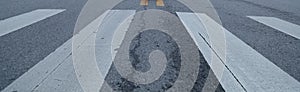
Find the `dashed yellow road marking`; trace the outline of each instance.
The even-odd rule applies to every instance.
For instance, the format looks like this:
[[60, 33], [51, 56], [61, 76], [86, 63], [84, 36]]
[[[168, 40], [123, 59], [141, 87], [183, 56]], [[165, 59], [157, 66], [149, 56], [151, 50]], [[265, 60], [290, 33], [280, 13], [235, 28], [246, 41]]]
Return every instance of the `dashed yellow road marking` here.
[[156, 5], [159, 6], [164, 6], [164, 4], [163, 0], [156, 0]]
[[144, 5], [144, 6], [148, 5], [148, 0], [141, 0], [140, 5]]

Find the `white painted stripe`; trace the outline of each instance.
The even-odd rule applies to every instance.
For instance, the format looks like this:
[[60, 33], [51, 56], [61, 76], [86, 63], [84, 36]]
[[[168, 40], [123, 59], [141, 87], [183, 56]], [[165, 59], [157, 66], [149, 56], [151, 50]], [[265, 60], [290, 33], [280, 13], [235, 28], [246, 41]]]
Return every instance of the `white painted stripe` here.
[[8, 86], [2, 91], [5, 92], [10, 92], [15, 91], [22, 92], [20, 91], [27, 92], [31, 92], [34, 88], [40, 84], [53, 72], [61, 65], [65, 60], [66, 58], [70, 56], [71, 52], [71, 43], [72, 43], [71, 39], [70, 39], [61, 46], [55, 50], [55, 51], [50, 54], [44, 59], [38, 63], [21, 76]]
[[0, 28], [1, 28], [0, 32], [0, 36], [2, 36], [9, 33], [17, 30], [32, 24], [47, 18], [57, 14], [61, 12], [65, 11], [65, 9], [38, 9], [36, 10], [16, 16], [3, 20], [0, 21]]
[[[208, 40], [209, 38], [204, 27], [201, 22], [198, 18], [194, 13], [189, 13], [177, 12], [177, 14], [187, 30], [193, 39], [195, 43], [198, 47], [206, 60], [215, 74], [220, 83], [224, 89], [225, 91], [230, 92], [244, 92], [244, 91], [241, 85], [236, 81], [234, 77], [230, 72], [231, 71], [227, 70], [225, 66], [223, 65], [221, 60], [219, 59], [218, 58], [216, 54], [210, 52], [214, 52], [211, 50], [209, 45], [207, 45], [205, 40]], [[199, 34], [200, 32], [203, 36], [203, 38], [199, 36]], [[212, 63], [213, 62], [215, 63]]]
[[112, 16], [110, 17], [105, 19], [103, 23], [100, 27], [99, 31], [102, 31], [97, 33], [96, 42], [96, 58], [100, 61], [96, 61], [98, 62], [98, 66], [101, 68], [100, 70], [102, 74], [103, 75], [107, 75], [109, 69], [111, 65], [117, 51], [116, 49], [118, 49], [122, 42], [124, 38], [126, 32], [130, 24], [134, 14], [135, 14], [135, 10], [112, 10], [108, 16]]
[[[55, 70], [36, 87], [33, 90], [33, 92], [84, 92], [81, 87], [78, 80], [77, 79], [73, 64], [72, 60], [72, 56], [68, 56]], [[23, 92], [22, 89], [21, 91], [17, 91], [19, 92]], [[29, 91], [23, 91], [26, 92], [31, 92]]]
[[[78, 71], [75, 72], [73, 61], [74, 55], [71, 55], [72, 52], [72, 47], [78, 47], [73, 49], [78, 49], [79, 53], [78, 55], [85, 57], [90, 57], [88, 52], [91, 50], [100, 50], [100, 52], [96, 53], [97, 57], [97, 62], [91, 63], [97, 66], [101, 69], [102, 75], [106, 75], [111, 65], [112, 54], [115, 54], [111, 52], [112, 44], [111, 46], [114, 33], [123, 33], [117, 35], [119, 36], [124, 35], [126, 30], [129, 26], [135, 12], [134, 10], [111, 10], [104, 13], [84, 28], [77, 34], [75, 35], [56, 50], [49, 55], [16, 80], [3, 90], [3, 92], [20, 91], [25, 91], [46, 92], [50, 91], [69, 92], [81, 92], [86, 90], [81, 88], [85, 85], [78, 84], [80, 82], [77, 78]], [[104, 81], [104, 77], [100, 78], [98, 74], [85, 74], [91, 76], [95, 79], [101, 79], [92, 83], [96, 85], [90, 85], [94, 91], [99, 89], [103, 83], [98, 81]], [[93, 42], [101, 40], [101, 36], [105, 36], [105, 40], [98, 42], [93, 45]], [[114, 43], [116, 48], [120, 43], [118, 41]], [[96, 58], [84, 58], [84, 60], [91, 60]], [[91, 64], [87, 62], [83, 62], [86, 66]], [[74, 41], [75, 37], [80, 38]], [[73, 46], [74, 42], [79, 43]], [[100, 36], [96, 39], [96, 34]], [[119, 40], [123, 40], [117, 37], [115, 38]], [[85, 66], [85, 68], [92, 69]], [[99, 46], [96, 49], [95, 46]], [[92, 73], [88, 72], [86, 73]], [[93, 70], [88, 70], [89, 71]]]
[[[72, 39], [74, 38], [71, 38], [61, 46], [54, 51], [41, 61], [34, 66], [21, 76], [3, 90], [1, 91], [5, 92], [20, 91], [29, 92], [35, 89], [41, 84], [65, 61], [66, 61], [67, 58], [71, 56], [72, 48]], [[84, 28], [83, 30], [89, 28], [93, 27], [97, 27], [100, 25], [100, 21], [106, 16], [107, 12], [105, 13], [96, 19]], [[94, 31], [92, 30], [88, 30], [90, 31], [85, 33], [86, 34], [93, 33]], [[84, 40], [80, 40], [83, 42], [84, 42]], [[70, 67], [68, 68], [74, 68], [72, 67], [74, 66]]]
[[[76, 74], [82, 76], [78, 77], [78, 78], [84, 91], [90, 92], [99, 91], [101, 86], [104, 82], [104, 79], [111, 65], [112, 61], [111, 48], [112, 38], [113, 34], [116, 29], [128, 16], [132, 15], [136, 12], [132, 10], [111, 10], [107, 15], [103, 21], [101, 21], [101, 24], [99, 28], [99, 32], [94, 32], [90, 35], [86, 35], [80, 32], [78, 35], [80, 35], [80, 36], [76, 36], [73, 44], [75, 48], [79, 47], [75, 45], [81, 45], [78, 49], [74, 50], [73, 51], [73, 58], [74, 66], [76, 69]], [[83, 37], [79, 37], [81, 36], [85, 37], [89, 37], [83, 44], [77, 43], [77, 39], [81, 39]], [[89, 31], [89, 29], [85, 30], [81, 32]]]
[[[288, 74], [282, 70], [270, 61], [255, 50], [224, 28], [219, 24], [205, 14], [202, 14], [198, 13], [196, 14], [200, 19], [202, 24], [206, 27], [221, 27], [220, 31], [223, 30], [225, 31], [226, 39], [226, 47], [227, 45], [226, 54], [226, 60], [225, 64], [239, 81], [246, 90], [250, 92], [254, 91], [265, 92], [299, 92], [300, 90], [300, 83]], [[205, 54], [205, 53], [204, 49], [202, 52], [201, 48], [205, 47], [205, 45], [200, 45], [200, 48], [201, 52]], [[196, 39], [196, 43], [200, 44], [202, 43], [197, 40]], [[203, 29], [204, 28], [196, 30], [190, 30], [193, 31], [203, 30]], [[213, 30], [206, 29], [204, 30], [210, 31], [215, 31]], [[222, 85], [223, 87], [229, 85]], [[207, 58], [211, 58], [204, 55]], [[192, 24], [186, 24], [189, 25], [194, 25]], [[195, 38], [197, 38], [196, 35]], [[221, 53], [216, 53], [219, 54]], [[213, 67], [215, 66], [210, 66]]]
[[74, 66], [76, 70], [77, 75], [82, 75], [79, 79], [80, 82], [84, 90], [90, 92], [99, 91], [101, 86], [104, 82], [105, 77], [109, 70], [112, 63], [113, 58], [112, 57], [112, 52], [111, 50], [113, 35], [115, 31], [125, 19], [127, 19], [129, 16], [134, 15], [135, 11], [133, 10], [111, 10], [107, 15], [103, 21], [99, 28], [99, 32], [96, 32], [89, 36], [91, 38], [88, 38], [82, 46], [77, 50], [72, 50], [74, 51], [73, 56], [74, 62]]
[[135, 13], [131, 13], [133, 14], [131, 15], [126, 19], [125, 18], [125, 22], [124, 20], [116, 30], [113, 35], [113, 38], [111, 44], [111, 50], [113, 61], [118, 50], [116, 49], [120, 48], [121, 43], [122, 43], [126, 33], [127, 32], [130, 25], [130, 23], [131, 23]]
[[286, 21], [284, 20], [282, 20], [278, 18], [272, 17], [256, 16], [247, 16], [250, 18], [254, 20], [264, 24], [280, 31], [287, 34], [292, 36], [298, 39], [300, 39], [300, 26]]
[[[96, 24], [96, 26], [87, 27], [82, 30], [76, 35], [73, 38], [73, 42], [78, 42], [83, 44], [73, 44], [75, 48], [73, 48], [72, 58], [74, 59], [73, 63], [75, 70], [76, 74], [73, 74], [73, 75], [72, 79], [75, 75], [75, 78], [79, 80], [78, 81], [83, 89], [83, 91], [92, 92], [99, 91], [104, 81], [105, 77], [109, 70], [112, 63], [112, 57], [111, 45], [113, 37], [113, 33], [115, 33], [115, 31], [125, 31], [129, 26], [129, 22], [130, 23], [132, 19], [133, 18], [128, 16], [133, 16], [135, 12], [135, 10], [110, 10], [110, 11], [106, 13], [106, 17], [104, 17], [104, 19], [100, 21], [96, 21], [96, 23], [102, 23], [100, 24]], [[66, 87], [61, 87], [60, 85], [60, 90], [67, 90], [64, 88], [68, 88], [67, 84], [68, 85], [72, 85], [67, 83]], [[48, 89], [46, 85], [45, 87], [39, 87], [39, 89]], [[118, 27], [125, 28], [125, 29], [117, 30]], [[122, 23], [128, 23], [124, 25], [127, 26], [127, 27], [123, 27]], [[45, 83], [43, 84], [52, 85], [58, 85], [56, 84], [49, 84]], [[52, 77], [58, 77], [59, 75], [55, 76]], [[80, 42], [80, 41], [84, 41], [85, 42]], [[71, 89], [69, 90], [73, 90], [75, 89]], [[123, 21], [125, 20], [126, 22]], [[86, 39], [84, 40], [81, 39]], [[76, 50], [73, 49], [78, 49]], [[57, 89], [59, 88], [54, 88]]]

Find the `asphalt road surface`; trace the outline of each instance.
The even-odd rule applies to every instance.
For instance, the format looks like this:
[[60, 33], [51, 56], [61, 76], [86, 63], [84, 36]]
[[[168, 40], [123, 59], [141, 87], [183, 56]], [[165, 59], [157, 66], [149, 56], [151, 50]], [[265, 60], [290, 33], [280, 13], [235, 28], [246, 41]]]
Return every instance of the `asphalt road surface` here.
[[[255, 91], [272, 92], [277, 91], [296, 92], [300, 91], [300, 2], [296, 0], [202, 0], [128, 0], [120, 1], [116, 4], [112, 4], [113, 0], [94, 4], [86, 0], [1, 0], [0, 5], [0, 90], [4, 92], [46, 92], [50, 91], [65, 92], [80, 92], [85, 91], [92, 92], [99, 91], [103, 92], [110, 91], [140, 92], [149, 91], [179, 91], [208, 92], [212, 91], [221, 92], [227, 91], [240, 92], [250, 92]], [[99, 12], [101, 14], [88, 13], [91, 11]], [[200, 7], [197, 11], [194, 7]]]

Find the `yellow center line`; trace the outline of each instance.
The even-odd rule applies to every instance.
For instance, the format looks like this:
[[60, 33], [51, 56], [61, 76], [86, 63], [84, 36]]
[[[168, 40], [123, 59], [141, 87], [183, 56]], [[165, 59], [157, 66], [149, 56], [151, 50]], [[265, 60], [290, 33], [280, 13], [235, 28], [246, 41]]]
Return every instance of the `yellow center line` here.
[[144, 6], [148, 5], [148, 0], [141, 0], [140, 5], [144, 5]]
[[156, 0], [156, 5], [159, 6], [164, 6], [164, 4], [163, 0]]

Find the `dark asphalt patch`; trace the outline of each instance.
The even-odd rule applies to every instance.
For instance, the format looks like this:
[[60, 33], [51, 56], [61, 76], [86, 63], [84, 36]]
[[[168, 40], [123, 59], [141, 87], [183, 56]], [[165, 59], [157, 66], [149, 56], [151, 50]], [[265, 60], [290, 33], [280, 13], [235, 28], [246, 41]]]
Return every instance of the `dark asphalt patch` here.
[[[176, 16], [176, 12], [192, 12], [188, 7], [181, 3], [176, 0], [164, 0], [164, 2], [165, 6], [161, 7], [162, 6], [156, 6], [155, 4], [155, 0], [149, 0], [149, 4], [146, 6], [142, 6], [138, 3], [140, 3], [140, 0], [126, 0], [124, 1], [123, 1], [114, 7], [113, 9], [120, 10], [137, 10], [137, 12], [150, 9], [156, 9], [166, 11]], [[197, 80], [194, 85], [193, 89], [190, 91], [201, 91], [207, 79], [209, 71], [211, 71], [212, 72], [209, 66], [201, 54], [200, 56], [201, 58], [200, 63], [201, 63], [199, 71], [197, 78]], [[130, 51], [130, 57], [139, 57], [139, 55], [146, 56], [145, 57], [132, 60], [131, 61], [132, 65], [137, 71], [141, 71], [144, 72], [150, 69], [149, 62], [144, 62], [144, 60], [147, 60], [147, 56], [149, 56], [149, 51], [147, 52], [144, 51], [145, 48], [142, 48], [138, 50], [140, 51], [140, 52], [136, 54], [134, 52]], [[217, 84], [213, 84], [213, 82], [212, 82], [208, 84], [212, 84], [211, 87], [212, 90], [208, 90], [211, 91], [215, 90], [219, 92], [225, 91], [224, 90], [221, 85], [217, 82]], [[159, 89], [165, 87], [158, 87], [156, 88], [154, 87], [150, 90], [166, 90], [164, 89]], [[158, 44], [154, 42], [153, 44], [144, 45], [149, 47], [153, 46], [153, 48]], [[133, 87], [128, 89], [133, 89], [137, 88], [138, 89], [142, 89], [138, 86], [130, 86]], [[130, 85], [134, 85], [134, 83], [125, 82], [123, 78], [124, 83], [129, 83]], [[211, 79], [216, 79], [216, 78], [213, 74], [213, 78]], [[140, 37], [136, 37], [135, 39], [142, 38]], [[120, 88], [127, 86], [125, 85], [119, 87], [122, 87]], [[115, 88], [115, 85], [111, 85], [109, 86], [114, 86]], [[149, 41], [153, 41], [151, 40], [146, 40]], [[136, 60], [133, 63], [132, 61]], [[169, 48], [165, 48], [163, 49], [167, 49]], [[141, 35], [142, 34], [138, 35], [141, 36]], [[118, 90], [119, 88], [117, 87], [117, 88]], [[162, 45], [157, 45], [160, 46]], [[155, 47], [158, 48], [160, 47]], [[110, 77], [105, 77], [108, 78]], [[217, 86], [214, 85], [219, 85]]]
[[149, 61], [149, 56], [152, 51], [157, 50], [163, 51], [167, 59], [167, 66], [164, 72], [160, 78], [151, 83], [147, 84], [139, 84], [131, 82], [123, 78], [122, 77], [115, 68], [116, 66], [113, 65], [105, 79], [108, 84], [116, 91], [143, 91], [141, 92], [148, 91], [164, 91], [171, 87], [172, 85], [176, 80], [178, 76], [180, 70], [181, 60], [180, 54], [178, 46], [174, 40], [173, 41], [172, 37], [167, 34], [157, 30], [148, 30], [142, 32], [132, 40], [129, 53], [131, 63], [136, 70], [144, 72], [148, 71], [151, 67]]

